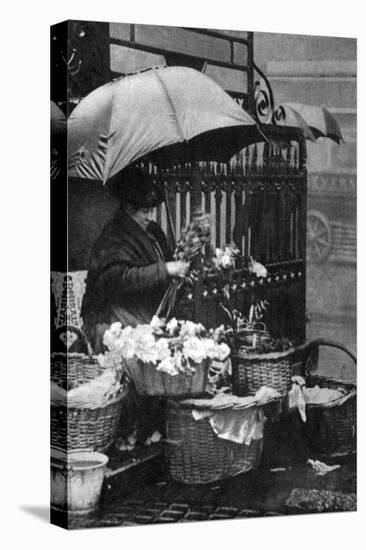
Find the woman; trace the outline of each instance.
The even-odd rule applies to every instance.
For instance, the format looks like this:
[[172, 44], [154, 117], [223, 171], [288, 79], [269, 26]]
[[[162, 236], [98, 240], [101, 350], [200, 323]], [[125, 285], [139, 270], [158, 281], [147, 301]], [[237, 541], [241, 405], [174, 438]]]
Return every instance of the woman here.
[[[114, 217], [103, 229], [92, 250], [82, 309], [85, 333], [95, 353], [104, 352], [103, 336], [106, 329], [114, 322], [119, 321], [124, 326], [135, 326], [140, 323], [149, 323], [161, 302], [170, 279], [184, 277], [188, 270], [190, 264], [179, 261], [169, 261], [170, 255], [165, 235], [159, 226], [151, 220], [154, 207], [162, 202], [162, 198], [152, 184], [147, 181], [138, 172], [125, 169], [123, 178], [116, 183], [120, 200], [120, 207]], [[137, 424], [137, 438], [142, 444], [155, 429], [162, 430], [163, 416], [159, 401], [153, 398], [138, 398], [134, 389], [130, 389], [129, 400], [122, 412], [121, 436], [127, 437]]]
[[124, 178], [117, 182], [120, 198], [120, 207], [112, 220], [105, 226], [92, 251], [82, 310], [82, 315], [86, 334], [95, 352], [104, 352], [103, 335], [111, 323], [118, 321], [124, 326], [135, 326], [140, 323], [149, 323], [159, 306], [170, 279], [184, 277], [190, 265], [180, 261], [169, 261], [170, 255], [165, 235], [159, 226], [151, 220], [153, 208], [162, 202], [162, 198], [153, 185], [137, 172], [132, 170], [125, 170]]

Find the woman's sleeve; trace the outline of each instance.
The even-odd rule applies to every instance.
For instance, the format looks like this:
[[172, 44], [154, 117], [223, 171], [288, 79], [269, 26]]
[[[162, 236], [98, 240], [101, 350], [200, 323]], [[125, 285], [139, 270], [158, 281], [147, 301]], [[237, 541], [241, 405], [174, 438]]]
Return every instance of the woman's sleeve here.
[[131, 267], [123, 263], [116, 264], [108, 267], [101, 273], [99, 282], [104, 286], [104, 290], [109, 294], [114, 293], [122, 294], [125, 293], [141, 291], [154, 288], [155, 287], [164, 284], [168, 281], [168, 274], [165, 262], [161, 261], [147, 266], [135, 267]]

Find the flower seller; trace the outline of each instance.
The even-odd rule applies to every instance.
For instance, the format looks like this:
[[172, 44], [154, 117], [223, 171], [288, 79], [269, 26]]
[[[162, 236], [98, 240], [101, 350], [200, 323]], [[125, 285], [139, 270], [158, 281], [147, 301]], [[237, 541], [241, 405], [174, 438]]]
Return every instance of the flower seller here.
[[120, 201], [120, 207], [114, 217], [103, 229], [92, 250], [82, 309], [82, 315], [87, 336], [95, 352], [104, 352], [103, 336], [106, 329], [114, 322], [120, 321], [123, 326], [135, 326], [140, 323], [149, 323], [157, 310], [170, 279], [184, 277], [190, 265], [182, 261], [171, 261], [166, 238], [159, 225], [152, 221], [153, 209], [163, 201], [162, 194], [138, 170], [126, 169], [123, 176], [113, 183], [117, 190], [117, 194]]
[[[150, 322], [160, 303], [171, 279], [184, 277], [190, 265], [182, 261], [171, 261], [166, 238], [159, 225], [152, 221], [153, 209], [163, 201], [162, 195], [154, 185], [138, 171], [131, 168], [123, 171], [116, 181], [110, 183], [115, 190], [121, 206], [112, 219], [103, 229], [92, 250], [82, 308], [82, 315], [86, 335], [95, 353], [104, 353], [103, 336], [112, 323], [119, 322], [125, 327]], [[127, 431], [137, 422], [137, 437], [141, 443], [162, 420], [158, 404], [148, 399], [138, 399], [132, 388], [130, 395], [130, 405], [121, 413], [126, 415], [123, 422]]]

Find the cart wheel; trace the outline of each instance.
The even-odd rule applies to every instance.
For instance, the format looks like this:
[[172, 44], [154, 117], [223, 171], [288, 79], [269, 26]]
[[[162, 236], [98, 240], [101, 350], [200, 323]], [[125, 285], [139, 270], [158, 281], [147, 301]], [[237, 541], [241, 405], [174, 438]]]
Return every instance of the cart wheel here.
[[307, 215], [307, 261], [317, 264], [321, 264], [325, 262], [331, 253], [332, 247], [332, 232], [330, 224], [325, 215], [319, 211], [314, 210], [310, 210]]

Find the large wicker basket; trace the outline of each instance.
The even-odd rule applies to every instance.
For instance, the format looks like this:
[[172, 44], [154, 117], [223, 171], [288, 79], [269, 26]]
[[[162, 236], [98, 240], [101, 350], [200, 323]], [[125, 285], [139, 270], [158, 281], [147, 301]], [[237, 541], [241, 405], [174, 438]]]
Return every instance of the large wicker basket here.
[[199, 396], [205, 393], [210, 363], [211, 362], [207, 359], [198, 364], [193, 364], [195, 371], [192, 375], [184, 374], [180, 374], [173, 376], [157, 370], [155, 365], [151, 363], [146, 363], [136, 358], [126, 361], [128, 370], [135, 384], [138, 394], [148, 396], [173, 397], [178, 398]]
[[[341, 389], [345, 394], [341, 397], [325, 404], [307, 404], [306, 409], [307, 420], [303, 425], [303, 432], [311, 448], [320, 453], [325, 454], [349, 453], [356, 450], [356, 384], [339, 380], [330, 379], [324, 376], [320, 376], [309, 372], [309, 356], [318, 357], [319, 353], [314, 353], [321, 345], [339, 349], [346, 353], [356, 364], [356, 357], [346, 346], [337, 342], [320, 338], [311, 342], [307, 346], [303, 358], [303, 375], [308, 387], [318, 386], [333, 389]], [[298, 414], [297, 410], [291, 414]]]
[[248, 353], [244, 351], [240, 351], [232, 355], [232, 378], [233, 394], [240, 396], [254, 395], [263, 386], [268, 386], [278, 391], [281, 396], [286, 396], [291, 386], [291, 370], [292, 364], [291, 357], [294, 350], [292, 349], [282, 352], [275, 352], [260, 354]]
[[[97, 405], [73, 408], [60, 404], [51, 403], [51, 446], [66, 451], [88, 449], [94, 451], [105, 451], [113, 442], [120, 418], [122, 403], [129, 389], [125, 386], [112, 398]], [[51, 380], [65, 389], [72, 383], [77, 386], [93, 379], [100, 375], [104, 370], [98, 363], [95, 358], [91, 358], [82, 354], [65, 354], [59, 353], [51, 356]]]
[[192, 415], [192, 407], [185, 407], [169, 401], [167, 407], [167, 435], [166, 458], [170, 477], [174, 480], [188, 484], [205, 484], [225, 479], [248, 471], [259, 464], [262, 451], [262, 440], [252, 440], [250, 445], [239, 444], [219, 438], [213, 431], [207, 419], [195, 420]]

